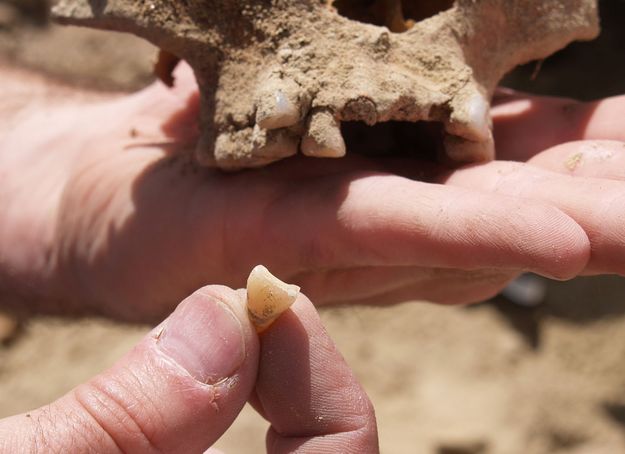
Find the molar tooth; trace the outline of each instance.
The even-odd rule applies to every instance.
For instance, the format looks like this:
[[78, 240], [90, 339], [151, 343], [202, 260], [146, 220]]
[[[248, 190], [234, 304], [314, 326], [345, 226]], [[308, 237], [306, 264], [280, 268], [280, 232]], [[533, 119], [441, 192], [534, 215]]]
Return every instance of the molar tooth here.
[[300, 290], [298, 286], [285, 283], [271, 274], [267, 268], [261, 265], [257, 265], [251, 272], [247, 281], [247, 305], [248, 315], [259, 333], [266, 329], [285, 311], [295, 302]]
[[320, 109], [312, 112], [309, 121], [306, 135], [302, 138], [301, 150], [304, 155], [312, 157], [340, 158], [346, 155], [346, 146], [340, 130], [340, 124], [329, 110], [325, 109]]

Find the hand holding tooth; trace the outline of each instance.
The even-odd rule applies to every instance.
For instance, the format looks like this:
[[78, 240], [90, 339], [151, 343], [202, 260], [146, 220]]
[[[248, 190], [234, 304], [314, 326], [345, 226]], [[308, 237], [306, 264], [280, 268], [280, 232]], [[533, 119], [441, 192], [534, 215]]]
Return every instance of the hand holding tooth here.
[[[293, 452], [295, 445], [300, 444], [296, 452], [315, 454], [329, 449], [333, 452], [378, 453], [375, 416], [368, 398], [323, 328], [311, 302], [299, 294], [299, 288], [283, 283], [271, 275], [266, 268], [259, 266], [250, 275], [248, 287], [248, 314], [261, 314], [250, 318], [241, 301], [242, 293], [220, 286], [204, 287], [185, 299], [174, 312], [113, 367], [75, 389], [51, 404], [24, 414], [0, 420], [0, 451], [10, 453], [38, 452], [42, 449], [57, 452], [130, 452], [138, 454], [154, 452], [205, 452], [230, 426], [247, 400], [254, 394], [256, 405], [271, 425], [268, 432], [268, 453]], [[254, 329], [264, 329], [292, 304], [291, 316], [259, 339]], [[314, 373], [323, 366], [324, 374]]]

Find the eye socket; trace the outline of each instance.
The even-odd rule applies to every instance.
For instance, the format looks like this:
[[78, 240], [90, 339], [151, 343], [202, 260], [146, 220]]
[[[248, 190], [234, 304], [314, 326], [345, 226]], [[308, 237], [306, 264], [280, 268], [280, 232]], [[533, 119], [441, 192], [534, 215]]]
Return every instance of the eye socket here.
[[329, 0], [329, 4], [337, 10], [338, 14], [352, 20], [375, 25], [388, 27], [390, 31], [400, 33], [409, 30], [415, 23], [449, 9], [453, 6], [455, 0]]

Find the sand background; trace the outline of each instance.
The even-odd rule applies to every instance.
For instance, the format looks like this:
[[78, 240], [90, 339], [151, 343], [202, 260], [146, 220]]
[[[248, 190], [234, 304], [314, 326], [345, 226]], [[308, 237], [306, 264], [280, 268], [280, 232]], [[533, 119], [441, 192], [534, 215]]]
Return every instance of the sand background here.
[[[567, 283], [549, 283], [545, 303], [533, 308], [520, 308], [502, 299], [469, 307], [443, 307], [417, 301], [389, 308], [339, 308], [322, 310], [322, 317], [333, 338], [362, 381], [376, 407], [383, 453], [481, 454], [606, 453], [625, 453], [625, 280], [614, 277], [581, 278]], [[34, 318], [16, 326], [10, 316], [0, 314], [0, 417], [22, 412], [52, 401], [79, 383], [109, 366], [145, 334], [149, 327], [124, 325], [101, 319], [73, 321], [50, 317]], [[150, 82], [154, 48], [133, 37], [87, 30], [46, 26], [40, 0], [0, 0], [0, 64], [26, 67], [73, 84], [101, 90], [132, 91]], [[625, 1], [607, 0], [602, 3], [605, 32], [596, 43], [576, 45], [545, 62], [536, 80], [529, 80], [535, 65], [526, 66], [507, 79], [508, 84], [536, 91], [588, 99], [625, 92], [625, 37], [620, 29], [625, 17]], [[217, 446], [229, 453], [263, 453], [265, 422], [247, 407]]]

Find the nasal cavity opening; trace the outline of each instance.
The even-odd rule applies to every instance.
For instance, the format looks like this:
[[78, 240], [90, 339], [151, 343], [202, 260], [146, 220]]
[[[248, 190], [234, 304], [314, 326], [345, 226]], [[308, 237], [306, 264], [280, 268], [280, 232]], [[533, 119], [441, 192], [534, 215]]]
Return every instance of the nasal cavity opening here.
[[400, 33], [409, 30], [415, 23], [452, 8], [455, 0], [327, 0], [329, 5], [335, 8], [338, 14], [355, 21], [381, 26], [386, 26], [391, 32]]
[[425, 121], [413, 122], [391, 121], [378, 123], [372, 126], [360, 121], [347, 121], [341, 123], [341, 130], [348, 153], [355, 153], [372, 157], [390, 156], [401, 157], [414, 157], [422, 160], [437, 161], [438, 154], [443, 148], [442, 140], [444, 128], [442, 122], [429, 122]]

